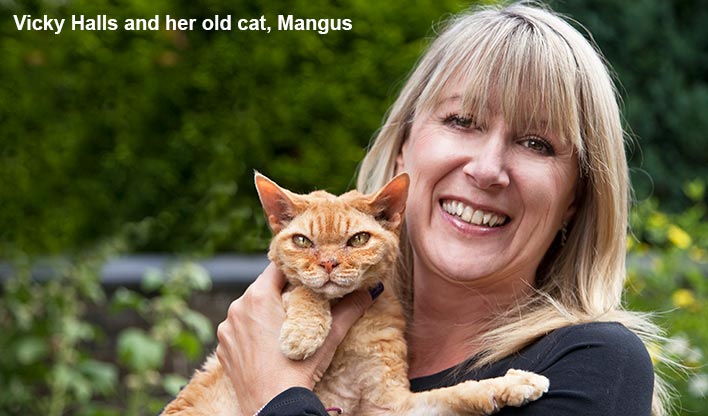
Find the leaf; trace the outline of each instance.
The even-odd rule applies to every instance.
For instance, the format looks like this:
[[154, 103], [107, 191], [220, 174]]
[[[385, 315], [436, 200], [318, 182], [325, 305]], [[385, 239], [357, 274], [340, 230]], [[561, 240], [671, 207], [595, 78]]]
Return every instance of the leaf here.
[[172, 271], [172, 279], [179, 282], [184, 285], [193, 290], [205, 291], [211, 288], [211, 279], [208, 272], [204, 267], [197, 263], [191, 262], [184, 262], [175, 267]]
[[18, 362], [24, 365], [32, 364], [39, 361], [47, 356], [49, 352], [46, 339], [39, 337], [33, 336], [21, 339], [15, 344], [15, 355]]
[[169, 374], [164, 377], [163, 383], [163, 387], [167, 393], [168, 393], [172, 396], [176, 396], [179, 392], [181, 388], [187, 384], [188, 380], [185, 378], [176, 374]]
[[141, 282], [141, 288], [146, 292], [151, 292], [159, 290], [164, 284], [166, 280], [162, 272], [158, 269], [154, 268], [150, 268], [145, 274]]
[[95, 390], [103, 394], [108, 394], [114, 390], [118, 382], [118, 371], [115, 365], [91, 359], [87, 359], [79, 364], [79, 369], [94, 387]]
[[202, 343], [196, 335], [191, 332], [187, 331], [182, 331], [175, 339], [174, 347], [181, 351], [186, 355], [188, 359], [193, 360], [197, 359], [201, 353], [202, 349]]
[[160, 368], [163, 364], [165, 356], [165, 345], [151, 338], [142, 330], [138, 328], [128, 328], [119, 334], [117, 345], [118, 356], [119, 362], [127, 367], [132, 371], [139, 372], [143, 372], [152, 369]]
[[52, 373], [53, 383], [56, 386], [60, 389], [65, 389], [69, 392], [73, 392], [74, 396], [81, 402], [87, 402], [91, 397], [93, 393], [93, 388], [91, 383], [74, 367], [64, 363], [55, 365]]
[[184, 323], [195, 332], [198, 338], [203, 342], [210, 342], [213, 338], [213, 330], [211, 321], [204, 315], [195, 311], [187, 310], [181, 317]]
[[122, 287], [117, 289], [112, 299], [111, 308], [112, 312], [117, 313], [127, 309], [130, 310], [139, 311], [143, 308], [142, 306], [144, 299], [139, 293], [126, 288]]
[[212, 285], [212, 281], [208, 272], [204, 267], [196, 263], [189, 263], [187, 266], [187, 270], [189, 274], [190, 279], [189, 279], [191, 286], [194, 290], [205, 291], [210, 289]]
[[701, 179], [697, 178], [684, 184], [683, 189], [685, 195], [693, 201], [698, 202], [702, 200], [705, 194], [705, 187], [706, 185]]
[[73, 344], [80, 341], [93, 339], [95, 332], [93, 326], [90, 324], [71, 317], [64, 320], [63, 327], [64, 334], [68, 341]]

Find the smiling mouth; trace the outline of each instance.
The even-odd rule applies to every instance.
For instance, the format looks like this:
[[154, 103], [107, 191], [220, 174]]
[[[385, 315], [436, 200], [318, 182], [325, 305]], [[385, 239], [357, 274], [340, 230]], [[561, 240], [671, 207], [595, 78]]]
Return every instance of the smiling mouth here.
[[492, 212], [475, 209], [459, 201], [449, 200], [442, 200], [441, 205], [442, 209], [449, 214], [460, 218], [461, 220], [470, 224], [489, 227], [499, 227], [505, 225], [510, 221], [510, 217], [505, 215]]

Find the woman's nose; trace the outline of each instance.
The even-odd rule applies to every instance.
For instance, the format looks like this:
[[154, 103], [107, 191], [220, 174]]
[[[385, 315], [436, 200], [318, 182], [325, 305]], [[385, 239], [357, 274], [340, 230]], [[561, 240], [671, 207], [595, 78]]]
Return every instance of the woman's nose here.
[[475, 185], [481, 189], [488, 189], [496, 187], [501, 188], [508, 186], [510, 181], [507, 163], [507, 150], [502, 132], [495, 130], [488, 130], [483, 139], [475, 142], [470, 150], [469, 159], [463, 168], [463, 171], [466, 175]]

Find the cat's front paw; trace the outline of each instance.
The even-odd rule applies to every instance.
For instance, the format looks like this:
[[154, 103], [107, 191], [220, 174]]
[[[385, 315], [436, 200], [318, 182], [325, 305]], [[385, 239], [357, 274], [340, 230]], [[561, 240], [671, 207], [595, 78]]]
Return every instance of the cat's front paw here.
[[499, 406], [521, 406], [531, 401], [535, 400], [548, 391], [549, 385], [549, 381], [546, 377], [533, 373], [520, 370], [510, 369], [502, 379], [504, 381], [502, 389], [495, 394], [495, 400]]
[[329, 332], [329, 326], [330, 322], [320, 323], [289, 321], [286, 320], [281, 329], [280, 338], [280, 349], [289, 359], [296, 360], [303, 360], [314, 354], [319, 347], [323, 344], [326, 337]]

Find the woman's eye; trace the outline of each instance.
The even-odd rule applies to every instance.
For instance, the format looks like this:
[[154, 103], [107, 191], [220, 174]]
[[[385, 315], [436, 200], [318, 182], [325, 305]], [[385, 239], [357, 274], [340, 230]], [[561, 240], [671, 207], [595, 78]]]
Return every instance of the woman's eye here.
[[300, 248], [311, 248], [313, 245], [312, 241], [310, 240], [306, 237], [298, 234], [298, 235], [293, 235], [292, 240], [295, 245]]
[[453, 113], [446, 116], [443, 120], [444, 124], [455, 128], [464, 129], [468, 129], [474, 126], [474, 121], [472, 117]]
[[366, 232], [361, 232], [359, 233], [358, 233], [353, 236], [348, 240], [347, 245], [353, 247], [360, 247], [367, 243], [370, 238], [370, 234]]
[[554, 150], [548, 141], [539, 137], [535, 136], [531, 136], [523, 139], [520, 143], [524, 146], [532, 150], [545, 155], [554, 155]]

